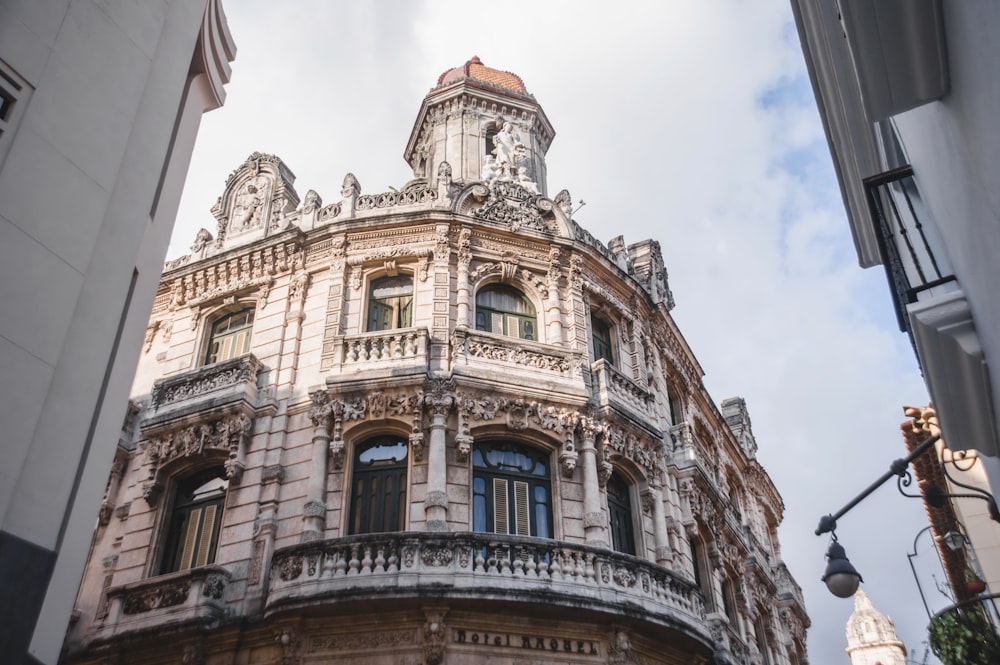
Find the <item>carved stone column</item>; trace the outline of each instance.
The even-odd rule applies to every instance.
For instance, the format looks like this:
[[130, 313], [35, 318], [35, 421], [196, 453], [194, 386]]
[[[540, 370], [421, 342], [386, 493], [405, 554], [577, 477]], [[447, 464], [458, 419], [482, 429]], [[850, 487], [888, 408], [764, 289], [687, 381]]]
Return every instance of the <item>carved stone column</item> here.
[[587, 543], [607, 544], [606, 530], [607, 522], [607, 517], [602, 507], [597, 462], [596, 436], [599, 430], [599, 425], [590, 418], [582, 418], [580, 424], [582, 442], [579, 450], [581, 458], [583, 481], [583, 517], [585, 532], [585, 539]]
[[457, 303], [457, 326], [463, 326], [469, 328], [473, 328], [471, 312], [471, 289], [469, 281], [469, 271], [471, 260], [471, 229], [465, 228], [460, 230], [459, 239], [457, 293], [456, 299]]
[[548, 343], [561, 345], [565, 342], [564, 335], [563, 313], [560, 298], [559, 282], [561, 274], [560, 261], [560, 251], [558, 247], [551, 247], [549, 256], [550, 264], [547, 279], [548, 292], [546, 300], [546, 308], [548, 325], [547, 338]]
[[303, 511], [303, 531], [300, 538], [302, 542], [322, 539], [325, 530], [326, 514], [326, 489], [329, 445], [330, 441], [330, 428], [334, 418], [334, 406], [331, 402], [324, 386], [310, 392], [313, 405], [308, 414], [315, 427], [313, 434], [313, 447], [310, 471], [307, 488], [306, 501]]
[[455, 401], [453, 395], [445, 391], [444, 386], [436, 386], [431, 392], [424, 395], [423, 403], [431, 417], [430, 430], [427, 455], [428, 464], [427, 479], [427, 493], [424, 501], [426, 526], [427, 531], [448, 531], [447, 518], [448, 509], [447, 484], [446, 428], [448, 413]]
[[673, 553], [670, 543], [667, 528], [667, 519], [664, 508], [661, 488], [662, 482], [658, 472], [650, 475], [646, 491], [651, 507], [652, 518], [654, 526], [655, 554], [657, 563], [665, 566], [673, 562]]

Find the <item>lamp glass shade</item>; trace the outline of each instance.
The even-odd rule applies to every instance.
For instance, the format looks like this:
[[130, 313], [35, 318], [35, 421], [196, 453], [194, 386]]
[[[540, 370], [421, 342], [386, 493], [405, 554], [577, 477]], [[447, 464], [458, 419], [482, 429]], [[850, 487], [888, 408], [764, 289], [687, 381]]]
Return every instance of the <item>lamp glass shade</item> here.
[[958, 531], [948, 531], [942, 538], [946, 546], [952, 551], [958, 551], [964, 548], [964, 537]]
[[857, 590], [862, 578], [847, 558], [843, 547], [835, 541], [830, 544], [827, 555], [829, 562], [821, 580], [826, 584], [831, 593], [838, 597], [845, 598], [851, 597]]

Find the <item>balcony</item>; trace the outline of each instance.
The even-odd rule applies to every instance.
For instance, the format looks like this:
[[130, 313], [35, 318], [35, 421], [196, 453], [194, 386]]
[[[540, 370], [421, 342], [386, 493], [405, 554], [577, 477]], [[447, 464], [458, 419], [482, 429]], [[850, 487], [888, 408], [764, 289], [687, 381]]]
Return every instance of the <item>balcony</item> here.
[[394, 376], [407, 372], [423, 373], [427, 372], [429, 340], [427, 329], [422, 327], [410, 327], [390, 330], [369, 332], [339, 337], [333, 342], [334, 346], [333, 369], [344, 373], [371, 372], [380, 373], [390, 373]]
[[595, 386], [597, 403], [602, 407], [610, 406], [626, 412], [635, 414], [641, 417], [647, 417], [651, 414], [652, 395], [633, 381], [604, 359], [599, 359], [593, 363], [592, 369], [595, 379]]
[[956, 289], [955, 277], [939, 244], [933, 236], [935, 229], [927, 224], [929, 214], [923, 206], [910, 166], [906, 166], [865, 179], [864, 183], [871, 216], [876, 223], [879, 249], [886, 271], [900, 329], [913, 335], [907, 313], [907, 305]]
[[492, 373], [491, 382], [501, 382], [525, 387], [534, 386], [541, 390], [558, 389], [564, 392], [570, 388], [568, 380], [578, 381], [581, 377], [580, 368], [581, 357], [578, 353], [544, 343], [459, 327], [452, 334], [452, 368], [454, 373], [477, 376], [486, 373]]
[[148, 629], [160, 629], [166, 625], [197, 623], [210, 624], [225, 617], [225, 594], [231, 578], [230, 572], [220, 566], [210, 565], [160, 576], [127, 584], [109, 589], [106, 597], [106, 615], [96, 632], [95, 638], [104, 639], [128, 633], [136, 633]]
[[156, 430], [162, 425], [199, 412], [216, 411], [242, 404], [252, 409], [257, 406], [258, 396], [257, 377], [264, 365], [252, 354], [246, 354], [239, 357], [205, 366], [158, 380], [154, 383], [151, 393], [149, 414], [142, 424], [143, 431]]
[[494, 600], [590, 609], [624, 617], [638, 618], [684, 632], [710, 645], [703, 624], [703, 598], [694, 584], [655, 564], [599, 548], [544, 539], [515, 537], [484, 533], [434, 533], [408, 532], [356, 536], [291, 546], [277, 550], [272, 559], [266, 613], [323, 603], [332, 597], [387, 600], [414, 597], [433, 592], [436, 597], [479, 600]]

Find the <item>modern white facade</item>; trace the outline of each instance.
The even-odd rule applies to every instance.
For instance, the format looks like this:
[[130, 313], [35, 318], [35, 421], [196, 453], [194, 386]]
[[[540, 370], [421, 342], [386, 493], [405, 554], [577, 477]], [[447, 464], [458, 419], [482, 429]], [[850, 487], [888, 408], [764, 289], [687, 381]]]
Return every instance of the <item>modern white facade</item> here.
[[756, 457], [757, 446], [743, 399], [714, 402], [701, 383], [702, 370], [670, 315], [673, 299], [657, 242], [599, 241], [575, 222], [568, 190], [549, 198], [544, 158], [556, 132], [517, 75], [487, 67], [475, 58], [444, 73], [423, 101], [404, 153], [414, 178], [396, 190], [365, 194], [357, 176], [348, 173], [329, 198], [312, 189], [300, 197], [291, 168], [275, 155], [254, 153], [227, 178], [213, 212], [219, 225], [198, 232], [189, 254], [168, 262], [153, 305], [129, 410], [118, 444], [68, 642], [65, 662], [306, 663], [756, 663], [803, 665], [808, 623], [799, 588], [783, 563], [777, 536], [783, 501]]
[[235, 50], [219, 0], [150, 0], [139, 3], [111, 3], [88, 0], [37, 0], [0, 3], [0, 376], [5, 396], [0, 402], [3, 460], [0, 470], [0, 647], [4, 662], [55, 662], [66, 629], [121, 422], [201, 114], [221, 105]]
[[[822, 3], [791, 1], [806, 59], [862, 267], [884, 264], [901, 327], [910, 334], [949, 450], [974, 452], [986, 489], [995, 494], [1000, 485], [1000, 298], [996, 292], [1000, 277], [1000, 164], [997, 160], [1000, 138], [995, 119], [1000, 108], [1000, 45], [994, 36], [1000, 25], [1000, 6], [991, 2], [941, 2], [937, 0], [874, 3], [857, 0]], [[986, 520], [981, 533], [995, 553], [997, 523]]]

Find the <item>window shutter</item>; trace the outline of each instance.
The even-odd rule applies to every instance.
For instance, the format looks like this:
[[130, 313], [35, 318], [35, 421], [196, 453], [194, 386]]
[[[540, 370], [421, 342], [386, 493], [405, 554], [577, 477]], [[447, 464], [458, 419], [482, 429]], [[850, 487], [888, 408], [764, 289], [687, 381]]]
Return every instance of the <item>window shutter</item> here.
[[518, 337], [518, 338], [522, 337], [519, 322], [520, 324], [519, 318], [515, 316], [507, 315], [507, 327], [506, 334], [510, 336]]
[[211, 551], [211, 544], [216, 518], [217, 506], [213, 505], [209, 505], [204, 510], [204, 517], [202, 523], [198, 544], [197, 556], [193, 566], [202, 566], [208, 564]]
[[184, 537], [184, 542], [180, 558], [177, 566], [177, 570], [183, 570], [192, 567], [192, 559], [196, 544], [199, 524], [201, 517], [201, 509], [194, 509], [188, 515], [188, 521], [186, 531]]
[[500, 334], [504, 334], [503, 321], [503, 315], [499, 313], [490, 313], [491, 320], [490, 325], [490, 331], [496, 333]]
[[530, 536], [530, 513], [528, 495], [529, 486], [527, 482], [519, 481], [514, 481], [515, 521], [516, 535]]
[[495, 525], [494, 532], [500, 534], [509, 534], [508, 489], [506, 480], [495, 478], [493, 479], [494, 493], [494, 517]]

